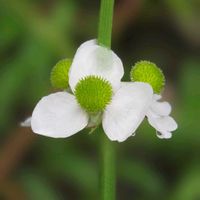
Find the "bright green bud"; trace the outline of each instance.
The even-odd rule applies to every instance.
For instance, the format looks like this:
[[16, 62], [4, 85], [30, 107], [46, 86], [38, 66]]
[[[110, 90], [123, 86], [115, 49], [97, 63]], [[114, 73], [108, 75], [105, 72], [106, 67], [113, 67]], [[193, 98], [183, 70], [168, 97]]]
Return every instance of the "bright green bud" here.
[[72, 61], [71, 59], [62, 59], [64, 60], [60, 60], [53, 68], [51, 72], [51, 76], [50, 78], [52, 86], [57, 89], [67, 89], [68, 87], [68, 83], [69, 77], [68, 75], [69, 71]]
[[80, 80], [76, 86], [75, 91], [75, 96], [78, 102], [83, 109], [90, 113], [96, 113], [102, 111], [111, 100], [112, 96], [112, 87], [110, 83], [106, 80], [100, 77], [91, 75], [92, 76], [88, 76]]
[[156, 66], [157, 65], [153, 63], [148, 61], [139, 61], [141, 62], [137, 62], [132, 68], [130, 74], [131, 81], [136, 81], [149, 83], [152, 86], [154, 93], [160, 93], [163, 88], [165, 84], [165, 78], [163, 73], [161, 69]]

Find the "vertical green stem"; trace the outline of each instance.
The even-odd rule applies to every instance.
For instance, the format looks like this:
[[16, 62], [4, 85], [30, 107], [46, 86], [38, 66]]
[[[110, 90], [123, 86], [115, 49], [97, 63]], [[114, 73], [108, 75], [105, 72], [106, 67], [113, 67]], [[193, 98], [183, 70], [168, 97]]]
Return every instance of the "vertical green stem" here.
[[105, 46], [109, 48], [111, 47], [111, 43], [112, 29], [113, 9], [114, 5], [114, 0], [101, 0], [100, 12], [99, 21], [98, 39], [98, 43], [103, 46]]
[[116, 174], [115, 163], [115, 144], [107, 138], [102, 129], [101, 132], [101, 171], [100, 176], [101, 174], [100, 181], [101, 181], [100, 184], [101, 200], [114, 200], [115, 198], [115, 191], [116, 177], [115, 172]]
[[[101, 163], [102, 161], [101, 170], [101, 181], [100, 185], [101, 193], [101, 200], [114, 200], [115, 198], [115, 181], [116, 183], [115, 176], [115, 150], [114, 143], [109, 140], [105, 135], [102, 129], [101, 132], [101, 148], [102, 158]], [[114, 0], [101, 0], [100, 15], [99, 20], [98, 41], [99, 45], [105, 46], [108, 48], [112, 47], [111, 46], [112, 23], [113, 15]]]

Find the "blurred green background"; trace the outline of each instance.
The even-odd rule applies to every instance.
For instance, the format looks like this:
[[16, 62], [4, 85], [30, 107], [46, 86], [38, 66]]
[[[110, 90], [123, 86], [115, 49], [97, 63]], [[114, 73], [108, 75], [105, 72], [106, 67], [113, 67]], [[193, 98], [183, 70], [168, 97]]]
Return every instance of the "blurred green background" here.
[[[72, 58], [77, 47], [83, 42], [97, 36], [99, 1], [83, 0], [67, 0], [63, 1], [49, 0], [0, 0], [0, 7], [0, 138], [0, 200], [93, 200], [98, 199], [99, 149], [99, 138], [97, 133], [88, 136], [88, 130], [66, 139], [54, 139], [34, 135], [29, 128], [19, 128], [19, 122], [30, 116], [33, 109], [39, 99], [53, 91], [50, 85], [49, 76], [51, 69], [57, 61], [63, 58]], [[164, 99], [170, 101], [173, 107], [172, 115], [177, 121], [180, 127], [174, 132], [172, 140], [161, 140], [156, 137], [155, 130], [146, 122], [138, 129], [135, 137], [131, 137], [125, 142], [117, 144], [117, 195], [119, 200], [153, 200], [157, 199], [168, 200], [200, 200], [200, 131], [199, 127], [200, 107], [200, 91], [199, 87], [200, 73], [200, 0], [117, 0], [115, 8], [112, 49], [123, 59], [126, 74], [123, 80], [128, 80], [131, 66], [138, 60], [145, 59], [157, 63], [165, 72], [167, 81], [165, 90], [163, 94]]]

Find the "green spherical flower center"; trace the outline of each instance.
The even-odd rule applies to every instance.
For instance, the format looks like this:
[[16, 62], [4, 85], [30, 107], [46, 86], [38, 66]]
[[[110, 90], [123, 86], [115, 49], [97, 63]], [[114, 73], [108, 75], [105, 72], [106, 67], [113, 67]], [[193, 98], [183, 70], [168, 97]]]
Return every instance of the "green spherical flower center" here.
[[110, 83], [106, 80], [100, 77], [95, 76], [91, 75], [92, 76], [88, 76], [80, 80], [76, 86], [75, 91], [75, 96], [78, 102], [83, 109], [90, 113], [96, 113], [102, 111], [111, 100], [112, 96], [112, 88]]
[[51, 76], [50, 78], [52, 86], [57, 89], [67, 89], [68, 85], [69, 76], [68, 75], [69, 71], [72, 61], [71, 59], [62, 59], [64, 60], [60, 60], [53, 68], [51, 72]]
[[160, 93], [163, 88], [165, 84], [165, 78], [163, 73], [160, 68], [157, 67], [154, 63], [147, 61], [141, 61], [139, 62], [138, 62], [133, 66], [131, 71], [130, 73], [130, 77], [132, 81], [136, 81], [149, 83], [152, 87], [154, 92], [156, 93]]

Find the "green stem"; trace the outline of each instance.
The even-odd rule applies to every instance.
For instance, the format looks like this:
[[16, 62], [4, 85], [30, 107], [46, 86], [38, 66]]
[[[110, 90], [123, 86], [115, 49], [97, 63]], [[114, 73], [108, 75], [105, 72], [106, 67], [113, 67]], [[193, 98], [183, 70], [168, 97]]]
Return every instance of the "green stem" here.
[[111, 43], [112, 29], [113, 11], [114, 4], [114, 0], [101, 0], [100, 14], [99, 18], [99, 22], [98, 39], [98, 43], [103, 46], [105, 46], [109, 48], [111, 47]]
[[100, 176], [101, 174], [100, 180], [101, 200], [114, 200], [115, 198], [115, 186], [116, 178], [115, 171], [116, 173], [115, 164], [115, 144], [111, 141], [110, 141], [102, 130], [101, 133], [101, 158], [102, 156], [101, 163], [101, 171]]
[[[101, 133], [102, 137], [101, 138], [101, 150], [102, 148], [101, 154], [102, 158], [101, 175], [101, 181], [100, 185], [101, 193], [101, 200], [114, 200], [115, 198], [115, 184], [116, 180], [115, 179], [115, 150], [114, 143], [112, 142], [107, 138], [102, 129]], [[98, 44], [110, 48], [111, 46], [112, 23], [113, 15], [114, 0], [101, 0], [100, 14], [99, 21], [98, 40]]]

